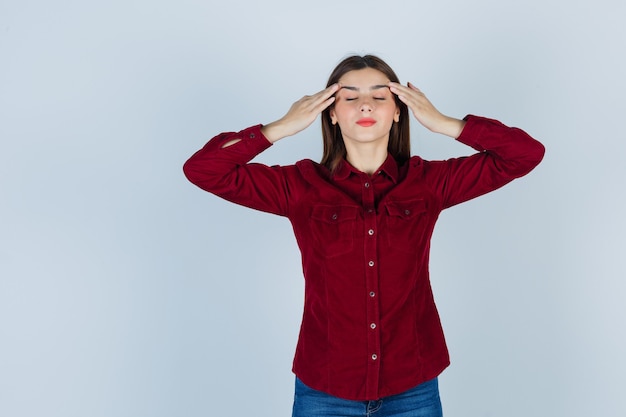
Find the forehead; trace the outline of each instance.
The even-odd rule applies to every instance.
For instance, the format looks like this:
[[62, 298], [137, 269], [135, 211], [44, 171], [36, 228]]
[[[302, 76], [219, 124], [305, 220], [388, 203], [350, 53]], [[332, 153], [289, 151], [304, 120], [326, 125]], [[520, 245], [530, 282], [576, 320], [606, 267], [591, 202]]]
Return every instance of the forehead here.
[[384, 73], [372, 68], [364, 68], [366, 69], [355, 70], [345, 73], [339, 80], [339, 84], [342, 86], [353, 86], [362, 89], [368, 89], [373, 86], [378, 85], [386, 85], [390, 80]]

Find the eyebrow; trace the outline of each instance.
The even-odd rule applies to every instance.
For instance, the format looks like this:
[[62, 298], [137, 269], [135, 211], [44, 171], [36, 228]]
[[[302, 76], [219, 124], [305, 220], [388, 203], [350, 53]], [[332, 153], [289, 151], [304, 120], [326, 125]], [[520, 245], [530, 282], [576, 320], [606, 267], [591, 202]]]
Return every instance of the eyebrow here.
[[[388, 88], [388, 86], [386, 85], [375, 85], [371, 87], [370, 86], [370, 90], [375, 90], [384, 88]], [[342, 86], [341, 89], [347, 89], [353, 91], [359, 91], [361, 90], [357, 87], [351, 86]]]

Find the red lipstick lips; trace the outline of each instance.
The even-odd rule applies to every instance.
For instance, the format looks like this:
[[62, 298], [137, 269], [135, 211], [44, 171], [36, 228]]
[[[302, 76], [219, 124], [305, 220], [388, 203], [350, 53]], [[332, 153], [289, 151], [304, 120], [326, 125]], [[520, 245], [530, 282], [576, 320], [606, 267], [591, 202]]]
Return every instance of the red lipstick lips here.
[[363, 119], [359, 119], [356, 123], [361, 126], [365, 127], [369, 127], [375, 124], [376, 122], [377, 121], [371, 118], [361, 118]]

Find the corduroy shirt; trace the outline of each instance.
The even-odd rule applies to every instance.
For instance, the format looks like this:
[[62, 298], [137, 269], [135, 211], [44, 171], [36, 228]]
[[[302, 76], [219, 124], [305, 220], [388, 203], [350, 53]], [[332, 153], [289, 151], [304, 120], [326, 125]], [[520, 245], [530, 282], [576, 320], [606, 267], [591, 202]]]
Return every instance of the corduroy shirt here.
[[[465, 127], [457, 140], [479, 151], [470, 156], [440, 161], [428, 161], [416, 156], [400, 166], [390, 156], [373, 176], [360, 172], [344, 161], [333, 173], [311, 160], [303, 160], [288, 166], [267, 166], [249, 161], [272, 144], [261, 133], [261, 124], [238, 132], [222, 133], [211, 140], [185, 163], [184, 172], [189, 180], [201, 188], [237, 204], [287, 217], [291, 223], [301, 252], [305, 286], [304, 312], [293, 365], [293, 372], [309, 387], [349, 400], [372, 400], [400, 393], [437, 376], [449, 365], [449, 356], [430, 284], [428, 267], [431, 236], [437, 219], [442, 210], [494, 190], [531, 171], [543, 159], [544, 147], [520, 129], [508, 127], [497, 121], [475, 116], [467, 116]], [[225, 143], [237, 138], [242, 140], [224, 148]]]

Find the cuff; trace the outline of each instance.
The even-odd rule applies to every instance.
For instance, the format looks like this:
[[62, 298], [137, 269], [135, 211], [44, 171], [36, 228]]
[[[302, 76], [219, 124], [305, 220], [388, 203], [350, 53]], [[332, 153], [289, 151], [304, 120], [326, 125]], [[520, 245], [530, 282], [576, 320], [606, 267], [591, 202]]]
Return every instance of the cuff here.
[[258, 124], [247, 128], [237, 132], [233, 132], [222, 136], [221, 141], [221, 145], [235, 139], [241, 139], [241, 141], [223, 149], [228, 149], [234, 151], [243, 151], [247, 153], [257, 154], [273, 145], [261, 132], [262, 124]]
[[468, 115], [463, 118], [466, 123], [461, 133], [457, 139], [458, 141], [479, 151], [484, 151], [487, 149], [479, 143], [480, 139], [485, 137], [492, 133], [501, 129], [507, 129], [508, 127], [497, 120], [473, 115]]

